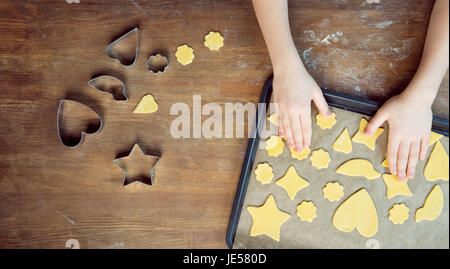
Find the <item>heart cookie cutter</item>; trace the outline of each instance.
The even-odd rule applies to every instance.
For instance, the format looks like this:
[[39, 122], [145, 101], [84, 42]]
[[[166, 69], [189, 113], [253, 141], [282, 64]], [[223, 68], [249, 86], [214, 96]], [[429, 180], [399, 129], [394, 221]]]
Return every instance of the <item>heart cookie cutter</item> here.
[[[88, 85], [96, 90], [97, 90], [104, 93], [112, 95], [114, 100], [120, 102], [124, 102], [128, 101], [128, 98], [126, 92], [126, 87], [125, 83], [121, 80], [113, 76], [107, 75], [102, 75], [97, 77], [96, 77], [88, 81]], [[113, 93], [109, 92], [103, 87], [99, 88], [101, 87], [96, 86], [96, 82], [102, 80], [107, 80], [110, 79], [116, 81], [120, 83], [122, 87], [122, 95], [123, 95], [125, 99], [124, 100], [118, 99], [116, 99]]]
[[[112, 42], [107, 46], [106, 51], [108, 58], [117, 62], [126, 67], [131, 67], [137, 62], [139, 47], [139, 29], [136, 27]], [[126, 39], [134, 33], [138, 34], [137, 35], [136, 42], [137, 42], [136, 46], [136, 50], [134, 59], [132, 63], [128, 65], [123, 63], [121, 60], [111, 55], [114, 46]]]
[[[101, 131], [102, 130], [104, 121], [100, 114], [99, 114], [95, 111], [86, 105], [76, 101], [68, 99], [61, 99], [59, 103], [57, 114], [57, 128], [59, 140], [60, 140], [62, 144], [66, 146], [66, 147], [73, 148], [77, 147], [82, 144], [86, 135], [92, 135], [97, 133]], [[70, 103], [73, 105], [81, 106], [88, 109], [88, 111], [92, 112], [99, 118], [100, 124], [98, 128], [95, 132], [89, 133], [86, 131], [82, 131], [81, 134], [79, 142], [75, 145], [73, 146], [67, 145], [64, 141], [62, 137], [62, 130], [64, 129], [63, 122], [63, 108], [65, 103]]]
[[[155, 74], [162, 73], [164, 73], [168, 68], [168, 59], [167, 57], [160, 54], [154, 54], [156, 55], [151, 55], [146, 62], [147, 70]], [[159, 60], [160, 65], [156, 64], [155, 65], [155, 60], [157, 61]], [[156, 69], [156, 73], [155, 71]]]

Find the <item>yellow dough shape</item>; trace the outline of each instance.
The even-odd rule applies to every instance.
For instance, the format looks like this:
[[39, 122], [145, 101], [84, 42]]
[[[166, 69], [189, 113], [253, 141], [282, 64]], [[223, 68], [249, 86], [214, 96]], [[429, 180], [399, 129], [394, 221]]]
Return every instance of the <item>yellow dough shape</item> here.
[[357, 143], [360, 143], [365, 145], [372, 150], [375, 150], [375, 144], [378, 137], [383, 133], [384, 129], [385, 128], [378, 128], [372, 136], [368, 136], [364, 135], [364, 131], [367, 125], [368, 125], [368, 121], [364, 118], [362, 118], [360, 122], [360, 126], [358, 132], [353, 136], [352, 140]]
[[192, 62], [195, 57], [194, 53], [192, 48], [186, 45], [181, 45], [183, 46], [178, 46], [176, 51], [175, 54], [176, 57], [178, 62], [179, 62], [183, 65], [186, 65], [192, 63]]
[[338, 152], [342, 152], [346, 154], [350, 153], [352, 150], [352, 143], [347, 128], [345, 128], [333, 144], [333, 149]]
[[412, 194], [407, 184], [407, 180], [401, 181], [400, 181], [396, 175], [387, 174], [383, 174], [382, 177], [386, 186], [386, 191], [388, 200], [389, 199], [398, 195], [412, 196]]
[[425, 178], [429, 181], [435, 181], [440, 179], [448, 181], [449, 179], [449, 159], [448, 155], [443, 146], [439, 141], [437, 141], [426, 165], [424, 170], [424, 174]]
[[272, 168], [268, 163], [262, 163], [258, 164], [256, 169], [255, 170], [256, 179], [263, 184], [267, 184], [271, 182], [271, 181], [274, 176]]
[[322, 128], [320, 129], [331, 129], [332, 126], [335, 125], [336, 121], [336, 116], [334, 112], [333, 112], [331, 116], [327, 118], [321, 115], [320, 113], [316, 114], [316, 124]]
[[330, 201], [338, 201], [344, 194], [343, 190], [343, 186], [341, 185], [337, 182], [328, 182], [322, 190], [323, 190], [323, 193], [324, 197]]
[[312, 221], [317, 215], [316, 210], [317, 212], [317, 209], [312, 202], [308, 201], [302, 201], [297, 207], [297, 216], [303, 221], [312, 222]]
[[143, 97], [134, 110], [133, 113], [139, 113], [143, 114], [156, 112], [158, 109], [158, 105], [155, 100], [153, 96], [150, 94], [148, 94]]
[[291, 153], [291, 157], [297, 159], [297, 160], [301, 160], [307, 158], [310, 151], [310, 148], [303, 148], [302, 152], [298, 153], [298, 151], [297, 153], [293, 147], [291, 150], [290, 148]]
[[388, 159], [387, 156], [381, 164], [383, 167], [389, 167]]
[[379, 172], [375, 171], [372, 165], [368, 160], [362, 159], [353, 159], [347, 161], [339, 166], [336, 170], [336, 172], [343, 175], [352, 176], [363, 176], [367, 179], [369, 179], [369, 180], [378, 178], [381, 174]]
[[255, 236], [263, 234], [267, 235], [273, 239], [279, 241], [281, 225], [288, 219], [290, 218], [290, 214], [279, 210], [276, 205], [275, 200], [271, 193], [263, 205], [258, 207], [252, 206], [247, 206], [247, 209], [250, 214], [252, 218], [252, 224], [250, 232], [250, 236]]
[[416, 222], [420, 222], [423, 220], [429, 220], [431, 221], [436, 219], [440, 214], [442, 210], [444, 200], [442, 191], [439, 185], [435, 185], [428, 195], [426, 199], [422, 208], [417, 209], [415, 216], [415, 220]]
[[368, 192], [364, 189], [360, 189], [340, 204], [334, 214], [332, 222], [334, 227], [343, 232], [350, 232], [356, 228], [359, 234], [365, 237], [372, 237], [378, 232], [378, 219], [376, 209], [372, 200]]
[[294, 199], [297, 192], [306, 187], [309, 186], [309, 182], [299, 176], [294, 166], [291, 165], [288, 169], [285, 175], [276, 181], [275, 183], [280, 186], [284, 188], [291, 200], [293, 200]]
[[268, 117], [267, 118], [268, 121], [275, 125], [277, 125], [277, 117], [276, 113], [274, 113]]
[[276, 157], [282, 153], [283, 152], [284, 144], [283, 140], [278, 136], [272, 136], [267, 140], [266, 141], [266, 150], [268, 155], [271, 156]]
[[327, 168], [329, 163], [331, 160], [329, 156], [329, 153], [323, 150], [324, 149], [319, 149], [314, 151], [313, 151], [310, 157], [311, 164], [318, 169], [320, 169]]
[[389, 211], [389, 217], [388, 215], [389, 221], [390, 219], [393, 224], [403, 224], [409, 217], [409, 208], [404, 205], [403, 203], [398, 203], [400, 204], [394, 204], [392, 208]]
[[435, 132], [431, 131], [430, 135], [429, 144], [430, 145], [434, 144], [436, 142], [441, 138], [444, 136], [440, 134]]
[[220, 33], [211, 31], [205, 37], [204, 45], [210, 49], [210, 50], [215, 51], [219, 50], [224, 44], [224, 39]]

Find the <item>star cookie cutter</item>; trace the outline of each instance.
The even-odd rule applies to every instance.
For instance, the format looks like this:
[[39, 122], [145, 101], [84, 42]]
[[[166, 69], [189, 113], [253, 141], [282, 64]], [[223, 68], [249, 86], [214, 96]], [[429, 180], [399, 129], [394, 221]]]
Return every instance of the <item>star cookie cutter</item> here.
[[[114, 100], [120, 102], [124, 102], [128, 101], [128, 97], [126, 93], [126, 87], [125, 83], [121, 80], [113, 76], [107, 75], [102, 75], [97, 77], [96, 77], [88, 81], [88, 85], [96, 90], [97, 90], [104, 93], [112, 95]], [[96, 85], [98, 83], [96, 82], [101, 83], [101, 81], [108, 81], [106, 80], [111, 80], [117, 82], [119, 82], [122, 88], [122, 94], [125, 99], [117, 99], [115, 95], [116, 90], [115, 86]]]
[[[151, 155], [145, 154], [141, 147], [137, 142], [133, 147], [129, 154], [120, 158], [117, 158], [113, 160], [114, 164], [120, 168], [121, 168], [124, 174], [123, 179], [123, 186], [126, 186], [132, 183], [136, 182], [140, 182], [149, 186], [153, 185], [154, 179], [154, 170], [160, 160], [160, 157], [158, 156]], [[132, 178], [134, 179], [128, 179], [127, 176], [127, 168], [120, 164], [120, 161], [131, 156], [134, 156], [136, 151], [138, 151], [137, 155], [138, 154], [141, 154], [141, 156], [152, 158], [156, 160], [150, 169], [149, 174], [150, 176], [149, 181], [144, 178], [145, 179], [138, 179]]]
[[[95, 111], [86, 105], [76, 101], [68, 99], [61, 99], [59, 103], [57, 114], [57, 128], [59, 140], [60, 140], [62, 144], [66, 146], [66, 147], [73, 148], [77, 147], [82, 144], [86, 135], [92, 135], [97, 133], [101, 131], [103, 127], [103, 123], [104, 121], [100, 114], [99, 114]], [[83, 131], [81, 131], [79, 142], [72, 146], [65, 143], [63, 136], [62, 130], [64, 129], [64, 125], [63, 112], [65, 103], [69, 104], [82, 107], [82, 108], [87, 109], [87, 111], [93, 112], [98, 118], [100, 122], [99, 126], [96, 131], [92, 132], [88, 132], [87, 130]]]
[[168, 58], [160, 54], [154, 54], [156, 55], [151, 55], [146, 62], [147, 68], [147, 70], [155, 74], [162, 73], [163, 73], [167, 70], [169, 65], [168, 62]]
[[[139, 29], [136, 27], [112, 42], [107, 46], [106, 51], [108, 58], [117, 62], [126, 67], [131, 67], [137, 62], [139, 47]], [[112, 55], [111, 54], [115, 45], [126, 39], [132, 35], [134, 34], [135, 32], [137, 36], [136, 39], [136, 50], [133, 62], [129, 64], [128, 64], [121, 59]]]

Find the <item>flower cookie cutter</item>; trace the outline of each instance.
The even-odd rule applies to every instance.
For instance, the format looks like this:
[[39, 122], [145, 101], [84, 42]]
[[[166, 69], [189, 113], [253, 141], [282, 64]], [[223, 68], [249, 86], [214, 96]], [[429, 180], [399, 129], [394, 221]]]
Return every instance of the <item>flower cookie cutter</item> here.
[[159, 54], [151, 55], [146, 62], [147, 70], [155, 74], [162, 73], [163, 73], [167, 70], [169, 65], [167, 57], [162, 55], [158, 53]]

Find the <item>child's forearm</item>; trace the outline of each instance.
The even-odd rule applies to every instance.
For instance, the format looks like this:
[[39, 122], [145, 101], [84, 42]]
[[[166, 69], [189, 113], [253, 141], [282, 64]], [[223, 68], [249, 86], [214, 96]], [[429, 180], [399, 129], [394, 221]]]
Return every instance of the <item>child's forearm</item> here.
[[449, 65], [449, 0], [436, 0], [430, 19], [425, 43], [422, 58], [418, 69], [412, 81], [405, 94], [412, 96], [416, 99], [421, 101], [423, 104], [431, 106], [437, 94], [440, 85]]
[[298, 54], [291, 35], [289, 25], [287, 0], [252, 0], [255, 12], [269, 52], [275, 73], [284, 65], [288, 64], [289, 61], [294, 60], [301, 64]]

